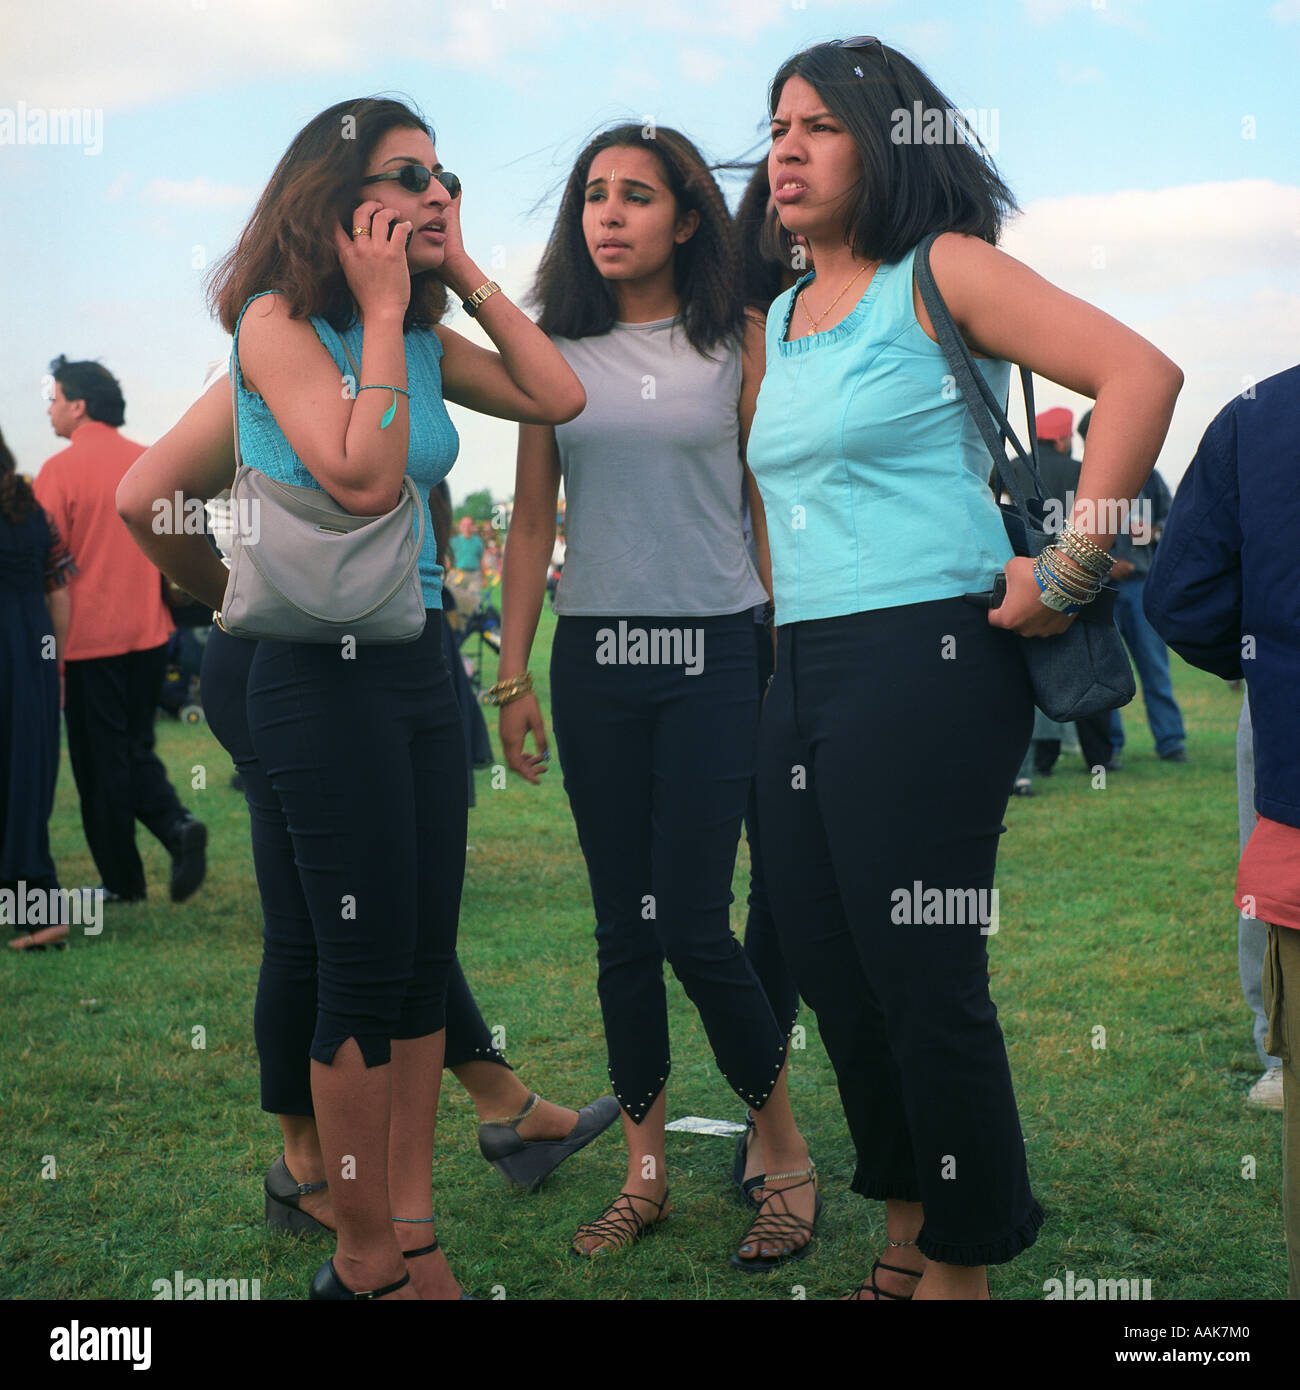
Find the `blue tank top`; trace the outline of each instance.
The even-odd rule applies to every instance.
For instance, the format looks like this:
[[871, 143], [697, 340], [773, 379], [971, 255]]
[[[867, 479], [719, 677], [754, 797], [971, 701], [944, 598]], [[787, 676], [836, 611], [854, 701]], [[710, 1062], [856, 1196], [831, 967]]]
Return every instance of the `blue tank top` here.
[[[839, 325], [808, 337], [785, 342], [797, 292], [814, 277], [812, 272], [773, 302], [766, 324], [766, 369], [749, 438], [748, 460], [764, 501], [772, 563], [776, 623], [783, 624], [933, 600], [988, 589], [1012, 553], [988, 480], [992, 465], [978, 429], [952, 382], [942, 350], [919, 326], [913, 303], [913, 253], [878, 268], [861, 300]], [[1011, 365], [998, 359], [976, 359], [996, 396], [1005, 401]]]
[[[444, 405], [440, 364], [442, 345], [432, 329], [414, 329], [404, 334], [410, 413], [409, 448], [406, 473], [425, 515], [425, 531], [418, 565], [425, 607], [429, 609], [441, 609], [442, 567], [438, 564], [437, 545], [428, 506], [428, 492], [448, 474], [458, 454], [459, 438]], [[250, 298], [241, 311], [234, 333], [234, 356], [241, 451], [244, 463], [281, 482], [323, 490], [295, 453], [262, 398], [245, 386], [238, 357], [238, 335], [244, 313], [260, 294]], [[339, 332], [322, 318], [312, 317], [309, 321], [343, 377], [353, 375], [342, 345], [346, 342], [358, 364], [361, 359], [363, 326], [358, 322]]]

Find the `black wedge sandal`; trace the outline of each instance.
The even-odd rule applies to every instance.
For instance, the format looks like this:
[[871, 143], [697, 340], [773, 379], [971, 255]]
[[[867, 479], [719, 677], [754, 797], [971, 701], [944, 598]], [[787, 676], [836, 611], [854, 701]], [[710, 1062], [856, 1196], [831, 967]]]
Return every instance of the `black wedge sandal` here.
[[[659, 1204], [649, 1197], [623, 1192], [605, 1210], [600, 1217], [579, 1227], [570, 1244], [570, 1255], [585, 1259], [631, 1245], [668, 1219], [664, 1211], [669, 1195], [666, 1190], [664, 1199]], [[590, 1251], [578, 1249], [577, 1241], [594, 1235], [606, 1242]], [[656, 1214], [652, 1219], [644, 1219], [632, 1204], [639, 1201], [655, 1208]]]
[[620, 1113], [619, 1102], [612, 1096], [603, 1097], [582, 1107], [574, 1125], [565, 1137], [554, 1140], [525, 1140], [518, 1135], [518, 1126], [540, 1103], [540, 1095], [532, 1093], [527, 1104], [517, 1115], [505, 1119], [485, 1121], [478, 1126], [478, 1141], [481, 1154], [511, 1186], [534, 1193], [546, 1178], [566, 1159], [589, 1144], [609, 1127]]
[[[815, 1197], [813, 1221], [809, 1222], [791, 1212], [785, 1199], [786, 1193], [816, 1182], [815, 1164], [810, 1161], [808, 1168], [787, 1173], [765, 1175], [766, 1183], [793, 1178], [804, 1180], [784, 1189], [770, 1189], [759, 1204], [759, 1214], [746, 1234], [741, 1246], [784, 1243], [793, 1247], [774, 1255], [745, 1257], [737, 1251], [730, 1256], [730, 1264], [735, 1268], [749, 1272], [772, 1269], [787, 1262], [804, 1258], [811, 1248], [816, 1224], [822, 1209], [822, 1199], [819, 1193]], [[808, 1237], [801, 1244], [792, 1246], [793, 1239], [801, 1235]]]
[[297, 1235], [324, 1233], [334, 1234], [329, 1228], [301, 1208], [300, 1201], [301, 1197], [326, 1189], [328, 1182], [298, 1183], [289, 1171], [283, 1154], [273, 1162], [265, 1177], [264, 1188], [266, 1196], [265, 1215], [268, 1226], [281, 1231]]

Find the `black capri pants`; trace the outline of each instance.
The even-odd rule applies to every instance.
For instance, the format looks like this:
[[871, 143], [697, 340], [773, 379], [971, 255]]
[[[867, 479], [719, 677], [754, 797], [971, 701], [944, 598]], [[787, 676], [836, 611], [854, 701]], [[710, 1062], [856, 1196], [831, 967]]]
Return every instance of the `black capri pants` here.
[[967, 1266], [1005, 1262], [1033, 1243], [1044, 1215], [1030, 1190], [1022, 1135], [1002, 1034], [988, 988], [987, 936], [1000, 823], [1032, 730], [1032, 695], [1017, 635], [988, 626], [986, 612], [953, 598], [788, 625], [780, 628], [776, 674], [761, 726], [758, 781], [767, 885], [784, 953], [803, 999], [814, 1010], [837, 1080], [858, 1163], [851, 1189], [865, 1197], [922, 1202], [925, 1218], [917, 1244], [927, 1258]]
[[463, 871], [467, 811], [460, 721], [443, 655], [436, 611], [416, 642], [396, 645], [358, 645], [350, 655], [338, 645], [259, 641], [250, 666], [246, 707], [253, 748], [279, 800], [291, 839], [317, 954], [317, 1014], [309, 1056], [327, 1066], [344, 1040], [355, 1039], [368, 1068], [390, 1061], [390, 1040], [422, 1037], [444, 1028], [446, 983], [454, 955]]
[[[229, 635], [214, 625], [204, 649], [201, 683], [205, 713], [213, 732], [239, 771], [249, 812], [254, 864], [263, 912], [263, 953], [254, 1014], [254, 1034], [259, 1056], [262, 1110], [276, 1114], [312, 1116], [309, 1057], [317, 1016], [317, 966], [316, 943], [285, 817], [277, 795], [254, 752], [246, 715], [247, 678], [258, 643]], [[487, 1060], [506, 1066], [475, 1003], [457, 959], [453, 961], [446, 994], [447, 1035], [445, 1065], [450, 1068], [472, 1060]]]
[[[560, 762], [589, 876], [597, 922], [598, 984], [613, 1088], [624, 1111], [639, 1125], [663, 1088], [671, 1068], [663, 966], [666, 959], [696, 1007], [723, 1077], [753, 1109], [762, 1108], [779, 1076], [788, 1041], [750, 961], [730, 930], [731, 881], [754, 762], [758, 706], [752, 613], [705, 617], [560, 617], [551, 656], [552, 717]], [[606, 634], [654, 633], [688, 629], [703, 642], [695, 674], [687, 663], [624, 662]]]

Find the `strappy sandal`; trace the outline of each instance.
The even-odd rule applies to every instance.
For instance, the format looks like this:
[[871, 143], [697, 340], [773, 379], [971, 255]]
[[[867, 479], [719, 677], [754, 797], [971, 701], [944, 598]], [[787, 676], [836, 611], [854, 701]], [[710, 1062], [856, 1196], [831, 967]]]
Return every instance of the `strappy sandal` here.
[[[655, 1227], [667, 1219], [664, 1209], [668, 1201], [668, 1191], [661, 1202], [655, 1203], [653, 1199], [637, 1194], [621, 1193], [596, 1220], [579, 1226], [570, 1244], [570, 1253], [577, 1258], [588, 1258], [635, 1243]], [[637, 1201], [644, 1202], [655, 1208], [656, 1214], [651, 1220], [644, 1219], [632, 1204]], [[605, 1242], [589, 1251], [578, 1248], [577, 1242], [590, 1236], [600, 1237]]]
[[745, 1178], [745, 1171], [749, 1156], [749, 1144], [757, 1129], [752, 1112], [747, 1112], [746, 1129], [738, 1136], [732, 1173], [732, 1180], [744, 1204], [756, 1211], [760, 1210], [760, 1203], [753, 1195], [755, 1191], [762, 1188], [766, 1181], [766, 1175], [761, 1173]]
[[[735, 1268], [749, 1272], [774, 1268], [787, 1262], [804, 1258], [811, 1248], [815, 1227], [822, 1209], [822, 1197], [816, 1193], [813, 1220], [809, 1222], [791, 1212], [786, 1197], [786, 1193], [816, 1182], [815, 1164], [810, 1161], [808, 1168], [787, 1173], [765, 1175], [766, 1184], [785, 1179], [800, 1178], [804, 1180], [784, 1189], [769, 1189], [759, 1204], [759, 1215], [752, 1224], [740, 1247], [782, 1243], [791, 1245], [797, 1236], [807, 1236], [802, 1243], [777, 1254], [766, 1256], [759, 1254], [746, 1258], [737, 1251], [730, 1256], [730, 1264]], [[774, 1204], [780, 1199], [779, 1207]]]
[[[861, 1284], [844, 1301], [869, 1301], [864, 1296], [869, 1293], [873, 1296], [873, 1300], [912, 1301], [913, 1294], [901, 1295], [890, 1292], [879, 1287], [876, 1282], [877, 1270], [887, 1270], [907, 1277], [920, 1279], [922, 1272], [885, 1264], [878, 1257], [872, 1265], [868, 1281]], [[890, 1247], [903, 1247], [917, 1244], [913, 1241], [887, 1242]]]

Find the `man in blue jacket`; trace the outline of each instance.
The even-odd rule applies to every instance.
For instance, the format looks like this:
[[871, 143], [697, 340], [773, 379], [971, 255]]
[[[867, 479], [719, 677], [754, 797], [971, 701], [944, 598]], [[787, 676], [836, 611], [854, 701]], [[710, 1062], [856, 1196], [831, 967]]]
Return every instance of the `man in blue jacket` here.
[[1300, 400], [1300, 366], [1267, 379], [1225, 407], [1210, 425], [1179, 487], [1145, 589], [1145, 614], [1169, 646], [1191, 663], [1228, 680], [1246, 678], [1253, 731], [1256, 823], [1238, 868], [1236, 905], [1269, 924], [1262, 988], [1270, 1026], [1264, 1048], [1282, 1059], [1284, 1148], [1283, 1196], [1289, 1266], [1289, 1297], [1300, 1298]]

